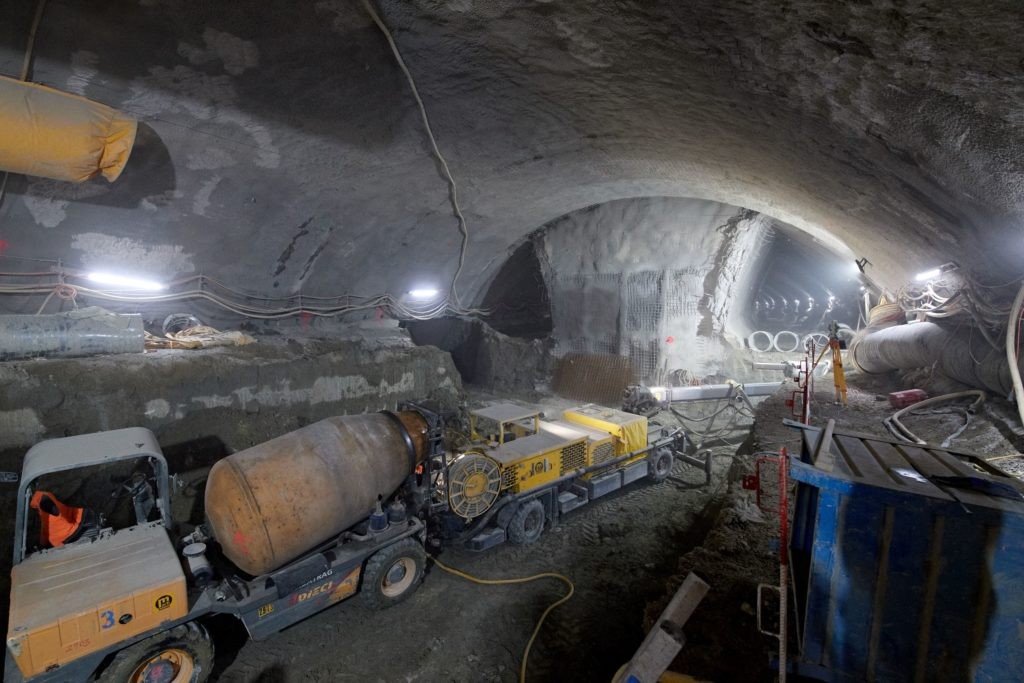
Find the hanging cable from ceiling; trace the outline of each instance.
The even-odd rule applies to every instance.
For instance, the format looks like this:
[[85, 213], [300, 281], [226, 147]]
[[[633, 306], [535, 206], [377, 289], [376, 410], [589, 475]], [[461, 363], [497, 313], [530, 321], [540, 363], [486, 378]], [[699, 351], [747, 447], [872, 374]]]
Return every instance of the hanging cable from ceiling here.
[[425, 106], [417, 88], [415, 81], [398, 48], [390, 31], [374, 8], [370, 0], [362, 0], [362, 4], [376, 25], [382, 32], [398, 65], [406, 78], [418, 107], [425, 130], [433, 152], [441, 167], [449, 188], [452, 206], [462, 237], [457, 267], [451, 282], [449, 296], [454, 309], [462, 306], [457, 290], [457, 283], [464, 266], [469, 238], [468, 226], [459, 203], [457, 185], [446, 161], [439, 148], [434, 135]]

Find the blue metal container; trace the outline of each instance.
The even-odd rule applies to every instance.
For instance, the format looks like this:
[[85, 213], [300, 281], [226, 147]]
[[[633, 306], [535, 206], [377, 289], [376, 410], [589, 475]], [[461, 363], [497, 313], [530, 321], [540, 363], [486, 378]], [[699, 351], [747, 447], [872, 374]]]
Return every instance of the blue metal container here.
[[824, 430], [803, 426], [801, 459], [791, 459], [791, 477], [798, 482], [791, 545], [791, 561], [794, 571], [798, 652], [790, 663], [790, 671], [821, 680], [846, 681], [1024, 681], [1024, 484], [977, 457], [941, 449], [834, 431], [831, 424]]

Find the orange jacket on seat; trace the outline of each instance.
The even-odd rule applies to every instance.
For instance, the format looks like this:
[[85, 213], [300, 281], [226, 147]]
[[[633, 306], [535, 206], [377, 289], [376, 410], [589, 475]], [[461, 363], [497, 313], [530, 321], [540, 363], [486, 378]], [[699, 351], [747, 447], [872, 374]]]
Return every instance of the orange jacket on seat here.
[[63, 504], [52, 493], [40, 490], [34, 493], [30, 502], [30, 507], [39, 513], [40, 525], [40, 543], [46, 547], [60, 547], [78, 531], [81, 525], [84, 509]]

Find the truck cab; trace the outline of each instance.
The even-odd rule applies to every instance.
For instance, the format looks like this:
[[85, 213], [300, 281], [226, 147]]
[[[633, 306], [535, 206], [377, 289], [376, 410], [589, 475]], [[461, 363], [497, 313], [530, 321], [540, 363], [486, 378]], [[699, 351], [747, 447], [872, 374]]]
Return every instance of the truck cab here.
[[[213, 643], [204, 625], [212, 615], [227, 614], [237, 618], [257, 641], [358, 593], [369, 608], [384, 608], [408, 598], [422, 582], [426, 560], [424, 546], [426, 524], [419, 516], [426, 485], [414, 473], [388, 497], [381, 496], [363, 519], [303, 553], [258, 575], [248, 575], [226, 557], [222, 546], [204, 523], [183, 537], [171, 518], [171, 483], [167, 463], [153, 434], [145, 428], [130, 428], [40, 442], [26, 453], [18, 493], [4, 682], [202, 683], [213, 668]], [[439, 457], [441, 422], [431, 418], [429, 457]], [[393, 424], [386, 415], [376, 423]]]
[[[11, 601], [7, 640], [8, 678], [16, 673], [26, 679], [70, 680], [76, 667], [94, 669], [108, 648], [119, 645], [186, 616], [189, 610], [185, 575], [170, 536], [170, 488], [167, 464], [153, 434], [145, 428], [131, 428], [46, 441], [36, 445], [26, 454], [18, 493], [11, 586]], [[46, 534], [46, 511], [32, 509], [33, 500], [77, 510], [78, 528], [66, 541], [53, 542]]]

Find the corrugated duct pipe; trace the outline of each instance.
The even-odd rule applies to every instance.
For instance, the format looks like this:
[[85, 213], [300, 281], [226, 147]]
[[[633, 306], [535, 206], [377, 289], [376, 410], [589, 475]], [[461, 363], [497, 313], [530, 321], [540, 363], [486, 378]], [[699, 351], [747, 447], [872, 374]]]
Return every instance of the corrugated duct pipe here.
[[0, 76], [0, 170], [72, 182], [82, 182], [102, 173], [108, 181], [115, 181], [126, 165], [135, 140], [137, 123], [134, 118], [105, 105], [48, 87]]
[[902, 311], [897, 315], [891, 310], [879, 311], [881, 305], [871, 311], [868, 327], [857, 335], [850, 346], [849, 358], [859, 370], [872, 374], [936, 366], [949, 377], [967, 385], [986, 389], [1005, 397], [1012, 387], [1007, 358], [1002, 350], [997, 351], [978, 334], [947, 328], [931, 322], [900, 324], [903, 319]]

